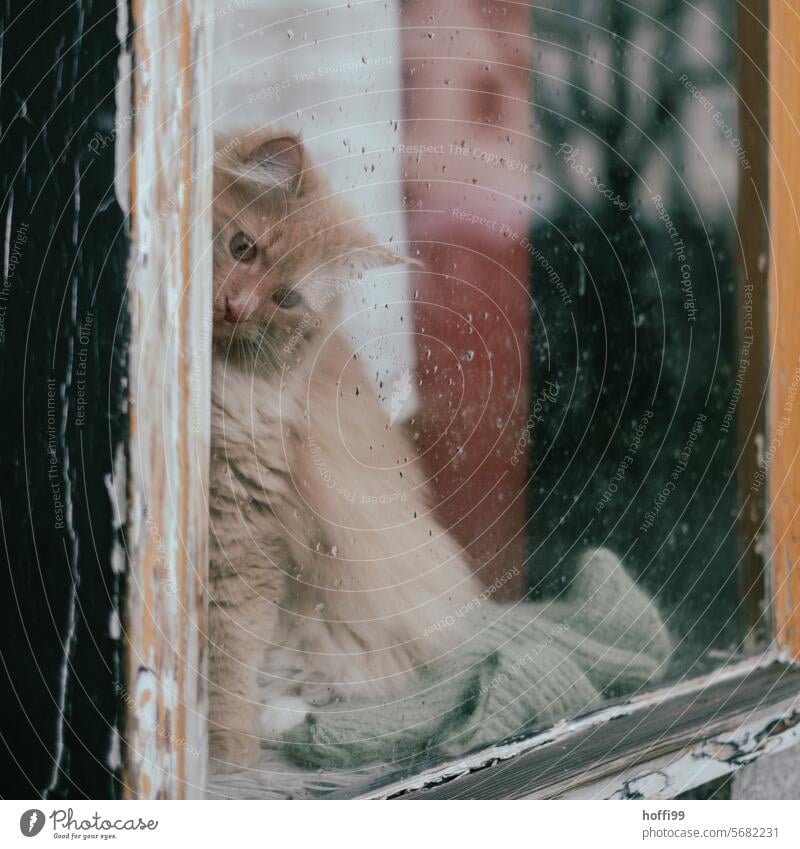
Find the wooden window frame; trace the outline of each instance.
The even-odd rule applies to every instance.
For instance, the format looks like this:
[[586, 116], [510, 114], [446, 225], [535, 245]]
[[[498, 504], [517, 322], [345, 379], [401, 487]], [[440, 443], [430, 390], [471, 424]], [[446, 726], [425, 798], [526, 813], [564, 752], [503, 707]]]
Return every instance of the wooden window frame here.
[[[131, 431], [127, 513], [130, 574], [127, 614], [129, 699], [125, 784], [131, 797], [202, 797], [206, 779], [206, 654], [207, 519], [205, 497], [209, 443], [210, 353], [203, 317], [210, 312], [210, 164], [213, 157], [208, 60], [213, 19], [207, 2], [132, 0], [133, 102], [138, 104], [130, 167], [132, 205], [131, 348]], [[769, 482], [763, 502], [750, 513], [747, 539], [768, 528], [766, 596], [772, 619], [771, 647], [763, 655], [704, 677], [652, 691], [548, 730], [363, 792], [365, 798], [671, 797], [765, 755], [800, 742], [800, 588], [800, 465], [800, 419], [785, 413], [795, 404], [793, 376], [800, 363], [800, 286], [792, 280], [800, 268], [800, 118], [800, 26], [800, 15], [787, 0], [768, 0], [770, 26], [765, 40], [763, 22], [767, 0], [740, 4], [754, 26], [742, 70], [758, 92], [769, 92], [769, 142], [755, 111], [743, 116], [744, 141], [764, 145], [764, 178], [769, 190], [768, 264], [761, 270], [769, 330], [764, 363], [768, 376], [769, 402], [763, 413], [765, 441], [746, 444], [745, 474], [767, 466]], [[750, 552], [745, 555], [745, 598], [762, 570]], [[757, 61], [758, 44], [767, 42], [769, 81]], [[759, 244], [759, 233], [744, 228], [745, 252]], [[745, 188], [748, 199], [763, 198], [757, 183]], [[764, 404], [759, 392], [750, 412]], [[150, 238], [157, 224], [159, 239]]]
[[131, 98], [136, 114], [129, 171], [131, 210], [130, 306], [131, 310], [130, 380], [130, 461], [128, 479], [127, 542], [130, 571], [126, 616], [127, 656], [126, 793], [135, 798], [202, 798], [206, 777], [207, 745], [207, 669], [206, 650], [208, 541], [207, 493], [210, 444], [210, 343], [206, 317], [211, 313], [211, 165], [213, 153], [210, 100], [210, 4], [205, 0], [131, 0], [133, 72]]

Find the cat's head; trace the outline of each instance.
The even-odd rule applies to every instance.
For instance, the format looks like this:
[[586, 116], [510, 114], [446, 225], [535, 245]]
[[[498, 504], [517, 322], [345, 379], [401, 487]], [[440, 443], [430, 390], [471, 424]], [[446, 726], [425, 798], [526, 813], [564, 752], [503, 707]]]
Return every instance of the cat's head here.
[[302, 142], [295, 135], [262, 133], [218, 145], [214, 171], [214, 340], [225, 351], [244, 353], [275, 365], [287, 364], [301, 355], [311, 339], [323, 332], [335, 315], [339, 296], [357, 283], [367, 269], [406, 261], [403, 257], [377, 244], [351, 207], [331, 192], [323, 175], [310, 163]]

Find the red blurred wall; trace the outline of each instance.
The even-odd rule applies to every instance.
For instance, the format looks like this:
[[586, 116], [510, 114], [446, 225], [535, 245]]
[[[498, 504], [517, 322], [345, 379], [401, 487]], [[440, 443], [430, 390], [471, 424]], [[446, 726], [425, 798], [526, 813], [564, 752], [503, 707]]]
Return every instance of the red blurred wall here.
[[530, 100], [531, 32], [530, 12], [526, 6], [496, 2], [456, 4], [415, 0], [403, 4], [404, 148], [406, 202], [412, 254], [424, 261], [425, 270], [414, 275], [414, 314], [421, 407], [413, 426], [432, 481], [440, 516], [472, 554], [484, 583], [497, 585], [496, 598], [518, 597], [524, 590], [524, 545], [526, 460], [517, 447], [526, 425], [529, 390], [529, 253], [526, 248], [530, 221], [528, 202], [532, 116]]

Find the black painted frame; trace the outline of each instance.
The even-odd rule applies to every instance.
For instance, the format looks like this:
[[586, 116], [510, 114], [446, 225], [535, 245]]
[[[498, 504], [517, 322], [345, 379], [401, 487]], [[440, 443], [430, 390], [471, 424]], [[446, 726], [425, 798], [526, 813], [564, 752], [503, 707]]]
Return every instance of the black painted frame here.
[[4, 272], [0, 301], [0, 375], [2, 471], [0, 490], [0, 797], [107, 798], [121, 795], [119, 730], [124, 707], [117, 693], [121, 675], [120, 604], [126, 590], [121, 548], [123, 530], [113, 492], [125, 484], [113, 475], [124, 468], [128, 429], [126, 384], [128, 324], [126, 274], [129, 246], [127, 219], [115, 191], [115, 91], [120, 55], [127, 50], [118, 33], [128, 31], [116, 1], [72, 2], [65, 0], [4, 0], [0, 12], [1, 83], [0, 88], [0, 133], [2, 157], [0, 225], [5, 231]]

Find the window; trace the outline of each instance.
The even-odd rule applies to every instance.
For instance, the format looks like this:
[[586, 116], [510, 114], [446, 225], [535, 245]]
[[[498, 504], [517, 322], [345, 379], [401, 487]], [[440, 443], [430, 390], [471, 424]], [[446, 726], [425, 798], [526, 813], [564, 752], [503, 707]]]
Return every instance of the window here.
[[[770, 622], [765, 597], [767, 475], [772, 451], [766, 438], [764, 402], [768, 368], [765, 283], [768, 263], [763, 113], [749, 107], [763, 97], [763, 29], [748, 11], [732, 21], [722, 4], [653, 4], [645, 8], [541, 5], [535, 10], [503, 3], [467, 10], [414, 2], [373, 8], [220, 8], [213, 16], [213, 127], [223, 140], [245, 127], [266, 124], [301, 136], [305, 152], [364, 218], [377, 241], [421, 262], [423, 266], [374, 272], [339, 304], [342, 332], [368, 375], [366, 387], [343, 371], [337, 393], [372, 393], [385, 405], [392, 427], [408, 431], [433, 499], [432, 528], [444, 527], [468, 555], [481, 592], [426, 627], [442, 640], [459, 617], [476, 622], [487, 643], [478, 654], [499, 656], [499, 670], [480, 683], [497, 738], [440, 729], [404, 748], [403, 731], [432, 720], [419, 706], [444, 690], [441, 680], [394, 711], [383, 701], [374, 715], [360, 701], [358, 734], [336, 740], [335, 751], [387, 734], [386, 752], [374, 744], [363, 760], [313, 755], [318, 737], [266, 749], [256, 769], [217, 773], [212, 743], [212, 792], [236, 795], [348, 795], [416, 781], [421, 769], [445, 774], [454, 751], [481, 764], [487, 743], [525, 747], [558, 718], [588, 723], [655, 687], [679, 695], [713, 672], [752, 665], [769, 644]], [[563, 665], [591, 685], [582, 693], [571, 678], [542, 701], [532, 691]], [[518, 615], [535, 609], [551, 627], [534, 638]], [[370, 445], [347, 445], [369, 472]], [[600, 563], [607, 548], [619, 556], [625, 571]], [[753, 45], [752, 62], [737, 47], [740, 37]], [[314, 455], [317, 471], [329, 469], [324, 454]], [[507, 705], [525, 703], [521, 719]]]
[[[115, 710], [126, 715], [110, 742], [120, 792], [140, 797], [669, 797], [794, 741], [792, 707], [798, 693], [795, 529], [798, 359], [792, 278], [797, 241], [796, 192], [797, 20], [787, 4], [703, 2], [451, 4], [429, 0], [280, 6], [257, 2], [133, 6], [130, 33], [118, 44], [114, 178], [130, 233], [128, 312], [129, 434], [114, 433], [102, 487], [109, 507], [107, 569], [116, 576], [125, 651], [111, 652]], [[237, 340], [254, 293], [266, 293], [281, 378], [263, 376]], [[232, 446], [231, 371], [246, 403], [238, 456]], [[238, 301], [254, 251], [261, 276]], [[265, 744], [240, 717], [257, 707]], [[280, 436], [280, 448], [258, 450], [265, 433]], [[324, 182], [353, 210], [334, 206]], [[281, 532], [257, 536], [272, 521]]]

